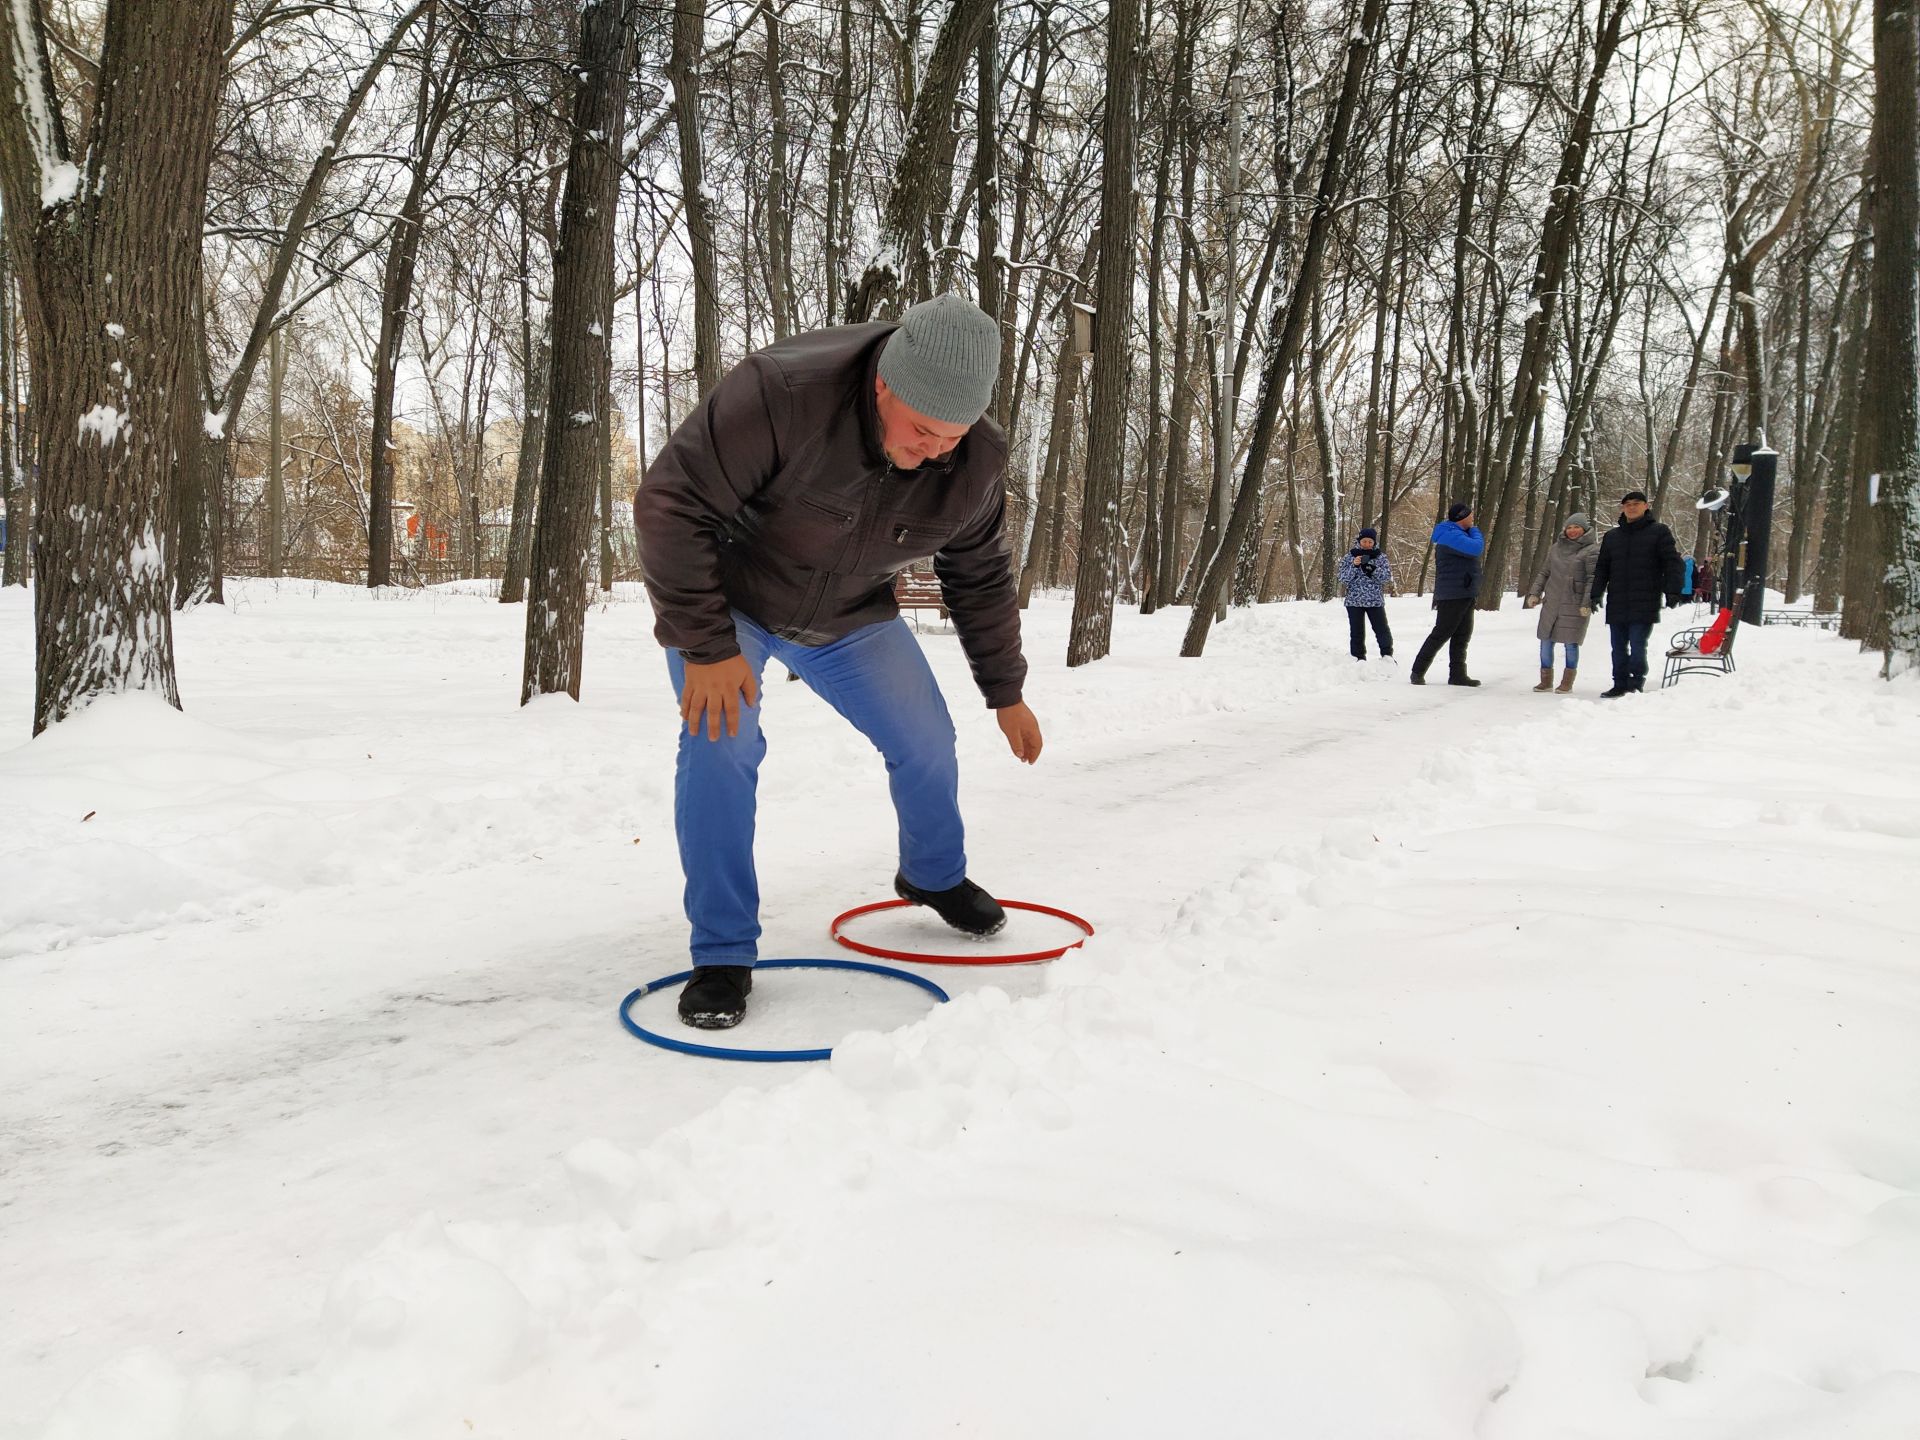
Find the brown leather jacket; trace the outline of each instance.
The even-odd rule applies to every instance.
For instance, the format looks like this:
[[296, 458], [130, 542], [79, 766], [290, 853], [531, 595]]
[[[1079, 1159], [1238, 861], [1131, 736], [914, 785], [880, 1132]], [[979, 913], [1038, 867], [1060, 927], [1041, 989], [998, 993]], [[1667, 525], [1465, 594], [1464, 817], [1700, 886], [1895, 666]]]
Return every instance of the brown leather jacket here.
[[633, 510], [646, 582], [656, 613], [656, 638], [699, 663], [713, 663], [739, 653], [730, 610], [737, 609], [778, 637], [812, 647], [899, 614], [891, 588], [897, 571], [930, 556], [976, 682], [992, 709], [1019, 702], [1026, 670], [1020, 643], [1018, 602], [1005, 531], [1006, 438], [990, 418], [978, 421], [946, 460], [906, 472], [890, 465], [882, 450], [873, 386], [879, 349], [895, 325], [869, 324], [816, 331], [775, 344], [744, 359], [680, 425], [642, 479]]

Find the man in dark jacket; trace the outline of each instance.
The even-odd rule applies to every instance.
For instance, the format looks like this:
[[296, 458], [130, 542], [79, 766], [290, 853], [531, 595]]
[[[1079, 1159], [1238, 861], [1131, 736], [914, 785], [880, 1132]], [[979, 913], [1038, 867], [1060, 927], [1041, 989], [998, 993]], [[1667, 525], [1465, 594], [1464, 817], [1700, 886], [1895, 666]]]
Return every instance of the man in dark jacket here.
[[1648, 671], [1646, 645], [1660, 614], [1662, 598], [1669, 609], [1680, 605], [1684, 566], [1671, 531], [1652, 516], [1645, 493], [1635, 489], [1622, 498], [1620, 523], [1603, 538], [1592, 584], [1591, 605], [1596, 610], [1606, 598], [1605, 617], [1611, 633], [1613, 684], [1601, 697], [1611, 699], [1642, 690]]
[[1481, 683], [1466, 673], [1466, 653], [1473, 629], [1474, 604], [1481, 581], [1481, 558], [1485, 548], [1484, 536], [1473, 524], [1473, 507], [1463, 501], [1450, 505], [1446, 520], [1436, 525], [1430, 537], [1435, 548], [1436, 574], [1433, 600], [1436, 617], [1434, 627], [1419, 649], [1410, 674], [1411, 683], [1423, 686], [1425, 673], [1443, 644], [1449, 645], [1449, 685], [1475, 687]]
[[775, 657], [873, 741], [885, 760], [900, 828], [896, 892], [972, 935], [990, 935], [1006, 922], [1001, 905], [967, 877], [953, 724], [928, 664], [892, 597], [897, 572], [930, 555], [974, 678], [1017, 759], [1035, 762], [1043, 745], [1037, 721], [1025, 703], [1017, 594], [1005, 535], [1005, 435], [985, 414], [999, 365], [999, 324], [960, 296], [945, 295], [909, 309], [900, 323], [842, 327], [800, 335], [747, 357], [680, 426], [648, 470], [634, 500], [644, 574], [684, 721], [676, 772], [675, 816], [695, 972], [679, 999], [683, 1022], [718, 1029], [743, 1019], [760, 930], [753, 850], [757, 772], [766, 744], [760, 729], [760, 674]]

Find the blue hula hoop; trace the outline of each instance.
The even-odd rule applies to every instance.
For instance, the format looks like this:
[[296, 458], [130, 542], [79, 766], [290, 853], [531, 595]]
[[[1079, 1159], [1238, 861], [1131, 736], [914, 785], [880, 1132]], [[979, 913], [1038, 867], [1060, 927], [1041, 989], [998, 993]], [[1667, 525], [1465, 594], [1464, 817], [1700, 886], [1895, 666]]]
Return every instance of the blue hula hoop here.
[[[831, 1058], [832, 1048], [793, 1050], [758, 1050], [721, 1047], [678, 1039], [643, 1028], [631, 1016], [631, 1007], [644, 996], [689, 979], [694, 972], [690, 969], [647, 982], [626, 996], [618, 1011], [623, 1028], [645, 1042], [670, 1051], [702, 1057], [727, 1060], [770, 1063], [825, 1060]], [[825, 969], [872, 973], [912, 983], [933, 995], [938, 1002], [945, 1003], [951, 999], [945, 990], [925, 977], [892, 967], [839, 959], [793, 959], [757, 962], [755, 970], [800, 969]]]

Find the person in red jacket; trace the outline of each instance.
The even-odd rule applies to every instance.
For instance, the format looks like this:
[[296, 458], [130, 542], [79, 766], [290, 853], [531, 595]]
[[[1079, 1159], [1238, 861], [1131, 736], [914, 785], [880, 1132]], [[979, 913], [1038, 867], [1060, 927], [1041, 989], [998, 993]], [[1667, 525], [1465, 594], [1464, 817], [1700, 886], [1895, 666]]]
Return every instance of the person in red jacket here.
[[863, 732], [883, 755], [900, 829], [895, 892], [972, 936], [990, 935], [1006, 923], [1003, 907], [967, 875], [953, 724], [931, 669], [893, 599], [896, 573], [930, 555], [972, 675], [1015, 757], [1032, 764], [1042, 752], [1041, 728], [1024, 700], [1019, 611], [1005, 528], [1006, 437], [985, 414], [999, 367], [999, 324], [962, 297], [944, 295], [910, 308], [900, 322], [838, 327], [794, 337], [749, 356], [683, 421], [646, 473], [634, 500], [641, 559], [684, 725], [676, 770], [675, 816], [695, 972], [679, 998], [681, 1020], [699, 1028], [725, 1028], [743, 1019], [760, 932], [753, 846], [758, 768], [766, 747], [760, 714], [762, 668], [774, 657]]

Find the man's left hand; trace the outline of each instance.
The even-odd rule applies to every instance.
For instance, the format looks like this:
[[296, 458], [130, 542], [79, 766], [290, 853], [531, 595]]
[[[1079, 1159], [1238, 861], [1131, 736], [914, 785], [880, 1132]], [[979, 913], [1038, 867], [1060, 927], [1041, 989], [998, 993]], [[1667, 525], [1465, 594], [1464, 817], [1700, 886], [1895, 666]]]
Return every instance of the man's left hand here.
[[1043, 742], [1037, 718], [1023, 701], [995, 710], [996, 719], [1015, 757], [1027, 764], [1035, 764], [1041, 753]]

